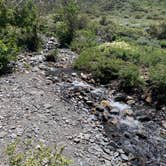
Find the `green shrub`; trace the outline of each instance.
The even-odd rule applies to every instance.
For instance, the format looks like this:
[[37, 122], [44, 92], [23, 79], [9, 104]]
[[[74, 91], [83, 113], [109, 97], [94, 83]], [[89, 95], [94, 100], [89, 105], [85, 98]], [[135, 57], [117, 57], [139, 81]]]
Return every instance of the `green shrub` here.
[[68, 46], [70, 44], [71, 40], [70, 31], [69, 33], [68, 28], [66, 24], [67, 23], [61, 22], [57, 22], [56, 25], [55, 29], [56, 28], [55, 32], [56, 30], [56, 36], [58, 37], [59, 41], [62, 46]]
[[160, 43], [161, 48], [166, 48], [166, 40], [161, 40]]
[[28, 30], [24, 29], [21, 29], [21, 34], [23, 35], [17, 34], [19, 35], [17, 40], [18, 42], [18, 46], [19, 46], [30, 51], [37, 51], [40, 47], [41, 41], [39, 36], [38, 35], [37, 31], [37, 27], [34, 26], [33, 28]]
[[78, 16], [77, 28], [79, 29], [83, 29], [87, 28], [87, 27], [89, 20], [87, 15], [83, 14], [82, 14]]
[[142, 64], [148, 67], [153, 66], [154, 66], [159, 63], [165, 64], [166, 66], [166, 51], [162, 49], [153, 47], [140, 47], [140, 54], [141, 52], [140, 60], [140, 64]]
[[21, 29], [21, 34], [18, 34], [18, 42], [19, 46], [23, 46], [22, 47], [27, 49], [31, 51], [37, 51], [40, 46], [40, 39], [38, 35], [38, 22], [37, 9], [32, 0], [28, 0], [21, 8], [18, 7], [15, 11], [15, 25]]
[[119, 72], [119, 77], [121, 80], [121, 86], [126, 89], [127, 87], [127, 89], [135, 87], [141, 87], [142, 84], [143, 86], [143, 82], [140, 78], [139, 69], [136, 65], [131, 64], [127, 64], [121, 68]]
[[149, 78], [152, 82], [152, 88], [151, 86], [152, 92], [153, 100], [158, 102], [159, 105], [165, 104], [166, 102], [166, 92], [165, 94], [166, 90], [166, 65], [161, 64], [157, 64], [155, 67], [151, 67], [150, 72]]
[[25, 2], [22, 6], [23, 7], [17, 7], [14, 13], [15, 19], [14, 17], [15, 24], [16, 26], [25, 28], [29, 29], [30, 28], [31, 30], [31, 27], [36, 26], [37, 22], [37, 9], [33, 1], [31, 0], [29, 0]]
[[93, 34], [95, 33], [89, 30], [80, 30], [79, 32], [78, 30], [74, 39], [71, 44], [71, 48], [72, 50], [78, 52], [76, 53], [80, 53], [84, 50], [89, 47], [93, 47], [97, 45], [97, 38], [95, 34]]
[[13, 15], [13, 11], [10, 9], [9, 9], [5, 0], [0, 0], [0, 26], [1, 28], [5, 28], [7, 24], [10, 24], [13, 20], [12, 21], [13, 17], [12, 19]]
[[55, 62], [56, 62], [58, 57], [57, 58], [58, 54], [58, 50], [56, 49], [54, 49], [54, 50], [48, 53], [45, 57], [46, 57], [46, 61]]
[[16, 54], [18, 50], [17, 46], [16, 46], [14, 41], [12, 40], [14, 39], [9, 39], [11, 40], [6, 43], [3, 42], [5, 41], [0, 40], [0, 73], [4, 73], [6, 70], [10, 61], [13, 60], [17, 59], [16, 58], [16, 55], [18, 54]]
[[102, 44], [101, 46], [100, 44], [100, 49], [104, 51], [105, 53], [106, 51], [108, 55], [109, 53], [109, 57], [112, 58], [117, 58], [134, 63], [138, 63], [139, 62], [140, 54], [141, 54], [139, 50], [139, 48], [134, 45], [127, 42], [121, 41], [115, 41], [111, 43], [110, 42]]
[[150, 79], [154, 85], [155, 86], [160, 89], [164, 89], [162, 90], [166, 89], [166, 65], [162, 64], [158, 64], [154, 67], [151, 67], [150, 72]]
[[99, 21], [100, 24], [104, 26], [108, 25], [109, 22], [108, 21], [106, 16], [102, 16], [100, 20]]
[[63, 0], [62, 3], [62, 10], [61, 8], [62, 14], [62, 20], [64, 21], [57, 22], [56, 27], [56, 34], [59, 39], [60, 43], [65, 46], [69, 46], [72, 41], [74, 37], [76, 31], [78, 27], [78, 6], [75, 0], [68, 0], [70, 1]]
[[166, 23], [164, 22], [160, 22], [159, 24], [151, 25], [148, 32], [149, 32], [149, 34], [153, 37], [155, 37], [159, 39], [166, 39]]
[[82, 52], [77, 60], [76, 60], [74, 65], [75, 67], [76, 68], [80, 70], [84, 70], [88, 72], [92, 72], [92, 73], [95, 77], [100, 79], [101, 82], [109, 82], [109, 81], [118, 77], [118, 73], [120, 69], [126, 63], [122, 60], [118, 59], [113, 59], [109, 58], [107, 54], [103, 52], [97, 47], [91, 47], [93, 48], [89, 48]]
[[39, 143], [37, 147], [33, 146], [31, 142], [31, 141], [22, 142], [22, 143], [19, 141], [15, 141], [15, 142], [8, 145], [6, 152], [8, 156], [9, 165], [12, 166], [40, 166], [44, 165], [51, 166], [68, 166], [71, 162], [71, 161], [65, 158], [62, 154], [64, 148], [62, 148], [59, 150], [55, 147], [54, 149], [46, 146], [41, 143]]

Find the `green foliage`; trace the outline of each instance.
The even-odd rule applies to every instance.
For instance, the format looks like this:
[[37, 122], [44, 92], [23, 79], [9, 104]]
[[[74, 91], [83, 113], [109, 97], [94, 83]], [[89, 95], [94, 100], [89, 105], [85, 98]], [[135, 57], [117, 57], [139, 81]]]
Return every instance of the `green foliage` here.
[[16, 58], [16, 54], [18, 50], [17, 46], [15, 44], [14, 40], [10, 39], [11, 40], [6, 43], [5, 44], [3, 40], [0, 40], [0, 73], [4, 73], [7, 68], [9, 63], [11, 60], [15, 60]]
[[86, 29], [88, 24], [89, 20], [88, 16], [84, 14], [82, 14], [78, 16], [77, 28], [80, 29]]
[[130, 64], [125, 64], [127, 65], [123, 66], [124, 67], [120, 69], [119, 74], [119, 78], [122, 79], [121, 83], [121, 87], [125, 88], [129, 88], [127, 89], [134, 87], [141, 87], [143, 84], [143, 80], [140, 79], [139, 69], [136, 65]]
[[166, 48], [166, 40], [161, 40], [160, 43], [161, 48]]
[[7, 4], [5, 0], [0, 0], [0, 28], [5, 28], [7, 25], [12, 23], [13, 21], [13, 10], [9, 8], [8, 8]]
[[54, 50], [48, 53], [45, 57], [46, 57], [46, 61], [56, 62], [58, 57], [58, 51], [59, 50], [55, 49]]
[[160, 22], [159, 24], [151, 25], [149, 30], [149, 34], [153, 37], [155, 37], [159, 39], [166, 39], [166, 23], [164, 22]]
[[16, 26], [25, 28], [26, 27], [27, 29], [33, 27], [31, 26], [36, 26], [37, 22], [37, 9], [32, 0], [28, 0], [22, 7], [17, 7], [14, 13], [15, 21]]
[[57, 22], [56, 25], [55, 29], [56, 27], [56, 36], [58, 37], [59, 41], [61, 44], [61, 45], [66, 46], [68, 46], [70, 44], [71, 40], [70, 31], [69, 33], [68, 28], [66, 24], [67, 23], [61, 22]]
[[103, 52], [97, 47], [91, 47], [93, 48], [89, 48], [82, 52], [78, 59], [76, 60], [75, 64], [75, 68], [83, 70], [85, 70], [88, 72], [92, 72], [95, 77], [100, 79], [101, 82], [108, 82], [113, 79], [118, 78], [118, 73], [120, 69], [124, 64], [125, 66], [125, 62], [119, 59], [113, 59], [109, 58], [107, 54]]
[[97, 45], [97, 38], [93, 31], [89, 30], [79, 30], [81, 31], [77, 31], [76, 34], [75, 38], [74, 39], [71, 44], [71, 48], [72, 50], [78, 52], [76, 53], [80, 53], [84, 50], [89, 47], [93, 47]]
[[52, 166], [68, 166], [71, 162], [71, 161], [65, 158], [62, 154], [64, 148], [61, 148], [59, 151], [56, 147], [53, 149], [46, 146], [41, 143], [39, 143], [37, 147], [33, 146], [31, 141], [23, 142], [22, 143], [19, 141], [15, 141], [15, 142], [8, 145], [6, 152], [8, 156], [9, 160], [9, 165], [12, 166], [39, 166], [43, 165]]
[[166, 87], [166, 65], [162, 64], [157, 64], [156, 66], [152, 67], [151, 66], [150, 73], [150, 79], [156, 88], [158, 88], [164, 90], [163, 92], [165, 93]]
[[150, 73], [149, 77], [152, 83], [151, 89], [152, 91], [153, 100], [156, 101], [161, 104], [161, 105], [166, 103], [166, 92], [165, 94], [166, 90], [166, 65], [161, 64], [157, 64], [156, 66], [150, 68]]
[[23, 6], [24, 7], [18, 8], [16, 9], [14, 15], [15, 13], [15, 25], [21, 28], [21, 36], [18, 36], [18, 44], [31, 51], [35, 51], [39, 48], [40, 44], [40, 40], [38, 36], [38, 24], [37, 11], [36, 7], [33, 2], [32, 0], [28, 0]]
[[57, 23], [56, 26], [56, 34], [59, 39], [61, 44], [65, 46], [71, 45], [70, 44], [74, 37], [76, 29], [79, 27], [77, 27], [78, 19], [78, 8], [77, 4], [75, 0], [68, 0], [70, 1], [63, 0], [62, 3], [62, 21]]
[[99, 22], [100, 24], [104, 26], [107, 25], [108, 25], [107, 17], [106, 16], [102, 16]]

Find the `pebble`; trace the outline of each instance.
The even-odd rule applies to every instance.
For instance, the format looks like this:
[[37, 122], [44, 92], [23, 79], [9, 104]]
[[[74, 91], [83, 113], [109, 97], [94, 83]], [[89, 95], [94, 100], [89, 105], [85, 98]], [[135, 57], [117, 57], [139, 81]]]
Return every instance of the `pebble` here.
[[126, 161], [128, 161], [129, 160], [128, 156], [124, 155], [126, 154], [121, 154], [121, 158]]
[[7, 132], [3, 131], [1, 131], [0, 134], [0, 138], [4, 138], [7, 134]]
[[50, 104], [44, 104], [44, 108], [47, 109], [51, 109], [53, 106]]

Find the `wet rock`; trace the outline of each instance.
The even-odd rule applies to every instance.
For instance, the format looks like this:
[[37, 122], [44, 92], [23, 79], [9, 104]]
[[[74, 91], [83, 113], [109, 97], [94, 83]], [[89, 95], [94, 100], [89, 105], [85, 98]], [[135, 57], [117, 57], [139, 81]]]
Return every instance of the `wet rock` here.
[[103, 112], [104, 112], [105, 108], [103, 106], [99, 105], [96, 107], [96, 111]]
[[163, 120], [161, 123], [163, 128], [164, 127], [166, 130], [166, 121]]
[[134, 100], [129, 100], [128, 99], [127, 104], [132, 105], [136, 103], [136, 101]]
[[80, 137], [79, 139], [78, 137], [74, 139], [74, 143], [78, 143], [76, 144], [80, 143]]
[[110, 108], [111, 107], [110, 102], [106, 100], [102, 100], [101, 103], [102, 106], [105, 107]]
[[128, 161], [129, 160], [128, 156], [124, 155], [126, 154], [121, 154], [121, 158], [126, 161]]
[[132, 116], [133, 115], [133, 111], [130, 109], [126, 109], [122, 112], [126, 115]]
[[117, 94], [114, 99], [114, 100], [118, 102], [123, 102], [121, 101], [125, 102], [126, 100], [126, 95], [122, 94]]
[[136, 133], [137, 136], [141, 139], [147, 139], [147, 137], [148, 137], [146, 132], [142, 130], [138, 130]]
[[146, 122], [151, 121], [151, 118], [150, 117], [146, 115], [141, 115], [143, 116], [139, 116], [138, 119], [138, 120], [142, 122]]
[[81, 77], [83, 80], [87, 80], [88, 78], [89, 77], [85, 74], [81, 73]]
[[86, 104], [89, 106], [94, 106], [94, 102], [89, 100], [85, 102], [87, 103]]
[[72, 73], [71, 75], [74, 77], [78, 76], [77, 75], [77, 73]]
[[117, 108], [113, 108], [112, 110], [111, 108], [110, 114], [115, 115], [119, 115], [120, 114], [120, 110]]
[[166, 130], [164, 129], [160, 129], [160, 136], [164, 138], [165, 140], [166, 138]]

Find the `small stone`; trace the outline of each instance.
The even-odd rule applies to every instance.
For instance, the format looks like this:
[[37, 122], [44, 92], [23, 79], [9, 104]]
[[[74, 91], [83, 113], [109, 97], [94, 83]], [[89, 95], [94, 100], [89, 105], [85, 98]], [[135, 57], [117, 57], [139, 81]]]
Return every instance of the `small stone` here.
[[89, 100], [85, 102], [87, 103], [86, 104], [90, 106], [93, 106], [95, 104], [91, 101]]
[[72, 73], [71, 75], [74, 77], [78, 76], [77, 75], [77, 73]]
[[162, 121], [161, 124], [162, 122], [162, 128], [163, 126], [166, 130], [166, 121]]
[[106, 100], [102, 100], [104, 101], [101, 101], [101, 105], [104, 107], [110, 107], [110, 102]]
[[91, 136], [91, 134], [84, 134], [84, 140], [89, 140]]
[[133, 116], [133, 111], [130, 109], [126, 109], [125, 111], [124, 109], [124, 114], [127, 115], [131, 116], [132, 114]]
[[166, 130], [164, 129], [160, 129], [160, 136], [164, 138], [165, 140], [166, 138]]
[[118, 149], [117, 151], [122, 154], [126, 153], [124, 152], [123, 149]]
[[80, 138], [76, 137], [73, 141], [75, 142], [73, 143], [78, 143], [76, 144], [80, 143]]
[[104, 107], [100, 105], [99, 104], [96, 108], [96, 111], [103, 112], [104, 112]]
[[24, 131], [23, 128], [17, 128], [16, 131], [17, 131], [17, 135], [20, 136], [22, 135]]
[[119, 152], [115, 152], [113, 155], [115, 156], [113, 157], [118, 157], [119, 156]]
[[134, 100], [129, 100], [128, 99], [127, 104], [131, 105], [135, 104], [136, 101]]
[[151, 96], [149, 96], [144, 100], [148, 103], [152, 103], [152, 99]]
[[9, 136], [13, 139], [17, 138], [17, 135], [14, 133], [13, 133]]
[[151, 120], [151, 118], [146, 115], [141, 115], [143, 116], [139, 116], [138, 119], [139, 121], [143, 122], [147, 122]]
[[121, 114], [120, 113], [120, 110], [117, 108], [113, 108], [112, 110], [111, 108], [110, 114], [117, 115]]
[[126, 161], [128, 161], [129, 160], [128, 156], [124, 155], [126, 154], [121, 154], [121, 158]]
[[7, 132], [3, 131], [1, 132], [0, 133], [0, 138], [4, 138], [7, 134]]
[[50, 104], [44, 104], [44, 108], [47, 109], [51, 109], [53, 106]]
[[82, 73], [81, 74], [81, 78], [85, 80], [89, 79], [88, 78], [88, 76]]
[[136, 133], [137, 136], [142, 139], [147, 139], [147, 135], [145, 131], [141, 130], [138, 130]]

